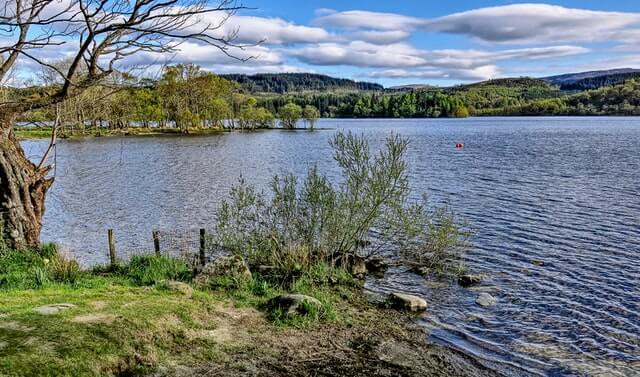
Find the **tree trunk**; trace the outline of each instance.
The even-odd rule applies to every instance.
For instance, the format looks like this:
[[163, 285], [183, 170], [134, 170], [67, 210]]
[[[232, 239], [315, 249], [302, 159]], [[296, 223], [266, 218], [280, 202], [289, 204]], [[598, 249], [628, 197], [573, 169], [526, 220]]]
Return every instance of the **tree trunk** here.
[[15, 115], [0, 116], [0, 226], [3, 232], [4, 239], [8, 246], [19, 250], [27, 248], [35, 248], [39, 246], [43, 215], [45, 208], [45, 196], [54, 179], [46, 177], [50, 167], [43, 167], [39, 168], [27, 158], [14, 133]]

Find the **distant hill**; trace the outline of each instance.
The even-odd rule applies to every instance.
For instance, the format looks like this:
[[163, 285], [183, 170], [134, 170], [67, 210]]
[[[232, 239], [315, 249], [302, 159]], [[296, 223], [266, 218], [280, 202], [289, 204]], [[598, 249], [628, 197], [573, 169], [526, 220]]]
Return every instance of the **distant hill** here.
[[559, 86], [561, 90], [588, 90], [620, 84], [632, 79], [640, 78], [640, 69], [624, 68], [617, 69], [565, 74], [561, 75], [546, 77], [542, 79], [553, 84]]
[[535, 87], [550, 87], [549, 82], [543, 79], [540, 79], [528, 77], [519, 77], [517, 78], [502, 78], [489, 80], [465, 85], [461, 85], [460, 87], [465, 88], [495, 86], [510, 88]]
[[257, 74], [253, 75], [235, 74], [220, 75], [224, 78], [238, 83], [246, 90], [253, 93], [276, 93], [280, 94], [296, 92], [315, 91], [323, 92], [328, 91], [376, 91], [385, 89], [382, 85], [376, 83], [360, 82], [348, 79], [336, 78], [324, 75], [307, 73], [276, 73], [272, 74]]
[[388, 91], [396, 91], [411, 90], [415, 90], [432, 88], [434, 87], [433, 85], [425, 84], [406, 84], [408, 85], [404, 85], [392, 86], [385, 89]]

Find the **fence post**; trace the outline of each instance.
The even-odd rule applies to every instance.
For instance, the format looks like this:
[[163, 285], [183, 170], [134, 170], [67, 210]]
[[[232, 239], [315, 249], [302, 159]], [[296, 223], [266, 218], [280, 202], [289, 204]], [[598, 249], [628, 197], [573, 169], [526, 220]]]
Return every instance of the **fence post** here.
[[154, 245], [154, 248], [156, 256], [160, 257], [161, 256], [160, 247], [159, 232], [157, 231], [153, 231], [152, 233]]
[[200, 229], [200, 243], [199, 254], [200, 266], [204, 266], [206, 261], [205, 258], [205, 254], [206, 234], [206, 230], [204, 229]]
[[111, 266], [115, 266], [116, 264], [116, 250], [115, 245], [114, 234], [113, 229], [108, 229], [108, 236], [109, 254]]

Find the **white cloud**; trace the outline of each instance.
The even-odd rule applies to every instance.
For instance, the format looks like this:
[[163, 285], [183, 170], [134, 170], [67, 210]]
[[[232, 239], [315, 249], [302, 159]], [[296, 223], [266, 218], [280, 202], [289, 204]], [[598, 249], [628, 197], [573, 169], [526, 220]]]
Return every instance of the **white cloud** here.
[[432, 31], [468, 35], [488, 42], [509, 43], [588, 42], [609, 40], [612, 36], [619, 35], [626, 29], [640, 24], [640, 13], [607, 12], [568, 8], [545, 4], [515, 4], [511, 5], [477, 9], [441, 17], [425, 23], [423, 28], [428, 31]]
[[423, 19], [392, 13], [385, 13], [357, 10], [341, 12], [337, 12], [325, 9], [313, 22], [316, 25], [338, 28], [349, 29], [390, 30], [410, 31], [425, 23]]
[[465, 50], [448, 49], [438, 50], [424, 50], [418, 49], [406, 43], [398, 43], [383, 45], [378, 45], [361, 41], [355, 41], [342, 44], [336, 43], [318, 44], [303, 48], [284, 50], [283, 53], [297, 58], [305, 63], [315, 65], [340, 65], [362, 67], [393, 68], [419, 67], [424, 68], [438, 68], [437, 72], [459, 69], [470, 70], [476, 70], [472, 75], [485, 77], [493, 72], [478, 70], [481, 67], [493, 66], [497, 61], [512, 60], [533, 60], [567, 56], [585, 53], [590, 50], [577, 46], [556, 46], [515, 49], [499, 51]]
[[269, 18], [246, 16], [234, 16], [227, 21], [219, 31], [225, 35], [237, 32], [237, 42], [242, 43], [255, 43], [263, 41], [266, 44], [316, 43], [328, 40], [331, 36], [327, 31], [321, 28], [297, 25], [279, 18]]
[[455, 80], [467, 81], [480, 80], [487, 80], [493, 78], [500, 77], [501, 72], [497, 66], [493, 65], [488, 65], [467, 69], [443, 69], [431, 68], [411, 70], [403, 69], [392, 69], [374, 72], [368, 75], [372, 78], [396, 78], [438, 79]]
[[404, 67], [419, 66], [425, 64], [426, 60], [419, 56], [420, 52], [414, 48], [407, 44], [401, 43], [392, 44], [381, 46], [361, 41], [356, 41], [343, 44], [333, 43], [325, 43], [297, 49], [288, 50], [288, 54], [306, 63], [316, 65], [348, 65], [360, 67]]
[[283, 60], [280, 54], [264, 46], [253, 46], [240, 49], [231, 49], [229, 52], [232, 56], [227, 55], [219, 49], [212, 46], [199, 44], [190, 42], [186, 42], [179, 46], [179, 50], [175, 54], [168, 56], [164, 54], [145, 52], [141, 52], [130, 57], [122, 62], [121, 66], [131, 66], [150, 65], [164, 63], [176, 64], [179, 63], [191, 63], [206, 66], [227, 64], [234, 65], [240, 65], [239, 59], [249, 59], [241, 64], [249, 67], [264, 66], [273, 66], [282, 64]]
[[381, 45], [396, 43], [406, 40], [410, 37], [411, 33], [403, 31], [361, 31], [348, 34], [344, 37], [354, 40], [359, 40], [370, 43]]

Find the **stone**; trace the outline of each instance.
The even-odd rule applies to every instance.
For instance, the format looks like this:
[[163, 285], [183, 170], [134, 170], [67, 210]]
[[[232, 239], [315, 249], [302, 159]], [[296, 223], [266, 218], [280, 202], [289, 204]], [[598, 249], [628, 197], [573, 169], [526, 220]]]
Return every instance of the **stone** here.
[[469, 274], [465, 274], [458, 277], [458, 283], [463, 287], [467, 287], [478, 284], [482, 281], [482, 276], [478, 275]]
[[322, 303], [314, 297], [300, 294], [285, 294], [272, 298], [267, 304], [268, 308], [271, 310], [279, 309], [285, 312], [289, 316], [297, 314], [303, 315], [307, 314], [307, 308], [303, 304], [315, 306], [318, 310], [322, 310]]
[[232, 255], [230, 256], [223, 256], [216, 259], [212, 262], [206, 264], [202, 269], [200, 273], [196, 276], [195, 281], [196, 285], [206, 285], [208, 281], [212, 278], [225, 276], [249, 280], [252, 276], [250, 269], [244, 259], [238, 255]]
[[476, 303], [481, 306], [486, 307], [488, 307], [493, 306], [497, 304], [497, 299], [488, 293], [484, 292], [483, 292], [479, 294], [477, 300], [476, 298]]
[[74, 307], [75, 307], [75, 305], [67, 303], [60, 303], [58, 304], [43, 305], [34, 309], [37, 312], [42, 315], [54, 315], [62, 311], [70, 309]]
[[366, 259], [359, 256], [354, 256], [351, 261], [350, 266], [350, 270], [351, 274], [358, 278], [364, 278], [367, 272]]
[[373, 257], [366, 260], [366, 267], [369, 272], [374, 273], [378, 273], [382, 272], [383, 273], [390, 267], [391, 263], [390, 261], [384, 258], [380, 257]]
[[187, 297], [192, 297], [193, 293], [193, 288], [188, 284], [183, 282], [173, 281], [168, 281], [164, 283], [165, 288], [172, 291], [178, 292]]
[[394, 292], [389, 297], [391, 304], [396, 308], [405, 310], [413, 312], [418, 312], [426, 310], [427, 304], [425, 300], [419, 297], [412, 295], [402, 293]]

